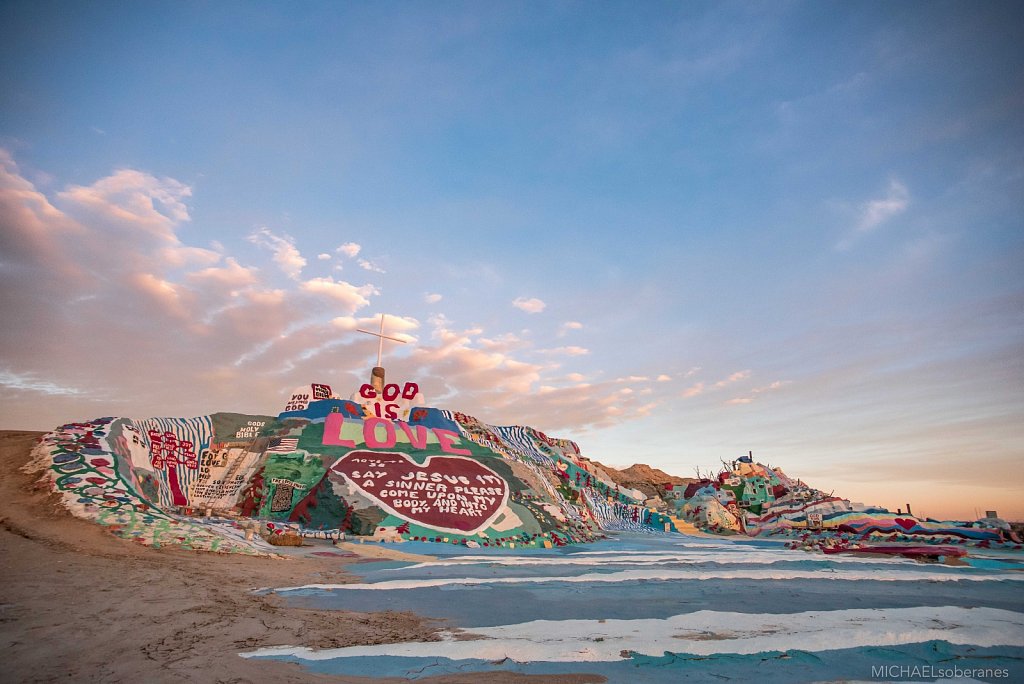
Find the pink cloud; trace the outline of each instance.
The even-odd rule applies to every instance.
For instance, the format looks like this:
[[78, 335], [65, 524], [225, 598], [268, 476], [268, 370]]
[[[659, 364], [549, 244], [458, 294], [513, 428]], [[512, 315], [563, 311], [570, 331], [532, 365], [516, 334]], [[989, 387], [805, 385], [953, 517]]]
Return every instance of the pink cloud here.
[[566, 346], [549, 349], [539, 350], [540, 353], [551, 355], [580, 356], [589, 354], [590, 350], [580, 346], [570, 345], [571, 346]]
[[726, 403], [730, 405], [739, 405], [752, 403], [758, 395], [777, 390], [787, 385], [791, 384], [791, 381], [775, 381], [768, 385], [750, 389], [748, 395], [729, 399]]
[[681, 396], [684, 398], [691, 398], [699, 395], [703, 393], [705, 389], [705, 384], [702, 382], [698, 382], [693, 385], [685, 390], [683, 392]]
[[371, 285], [356, 286], [344, 281], [336, 281], [330, 277], [319, 277], [302, 282], [300, 288], [309, 293], [324, 296], [341, 304], [345, 311], [351, 313], [370, 304], [368, 297], [378, 294], [377, 289]]
[[[284, 289], [268, 286], [257, 267], [242, 264], [221, 245], [213, 249], [183, 243], [177, 234], [178, 224], [190, 218], [186, 202], [191, 192], [183, 183], [125, 169], [89, 185], [76, 185], [56, 193], [65, 212], [23, 177], [10, 155], [0, 149], [0, 259], [0, 286], [7, 292], [6, 313], [14, 322], [0, 339], [0, 352], [14, 376], [44, 378], [55, 387], [87, 387], [89, 406], [72, 405], [70, 395], [55, 395], [54, 403], [39, 404], [23, 399], [44, 385], [23, 382], [16, 391], [22, 399], [12, 405], [13, 397], [0, 397], [0, 408], [7, 419], [44, 429], [65, 421], [104, 415], [190, 415], [222, 408], [209, 402], [220, 396], [236, 403], [262, 396], [270, 405], [251, 404], [254, 413], [275, 408], [280, 393], [315, 374], [319, 346], [351, 342], [357, 335], [342, 336], [302, 300], [311, 295], [299, 283]], [[327, 296], [347, 303], [345, 310], [364, 305], [374, 288], [337, 284], [323, 288]], [[277, 254], [297, 267], [296, 252], [281, 248]], [[331, 371], [349, 372], [334, 359]], [[231, 378], [234, 385], [217, 385], [217, 379]], [[34, 413], [21, 410], [26, 405], [35, 406]], [[310, 374], [292, 379], [290, 372]], [[271, 240], [274, 249], [287, 246]]]
[[71, 186], [57, 195], [67, 204], [93, 213], [102, 220], [125, 224], [133, 228], [145, 230], [157, 237], [169, 241], [176, 241], [173, 230], [175, 226], [190, 219], [188, 208], [184, 201], [192, 195], [192, 188], [178, 181], [168, 178], [158, 178], [147, 173], [131, 169], [121, 169], [89, 186]]
[[350, 258], [354, 258], [361, 251], [361, 247], [359, 244], [352, 242], [341, 244], [335, 251]]
[[382, 274], [387, 272], [378, 265], [370, 260], [364, 259], [359, 259], [357, 263], [363, 269], [371, 272], [382, 273]]
[[[357, 316], [379, 292], [373, 284], [357, 285], [327, 277], [302, 279], [305, 260], [292, 240], [262, 228], [250, 237], [291, 280], [270, 277], [275, 271], [244, 262], [225, 244], [209, 248], [184, 242], [178, 233], [181, 223], [193, 219], [188, 203], [192, 189], [177, 181], [131, 170], [57, 192], [61, 208], [23, 177], [9, 155], [0, 154], [1, 284], [10, 295], [6, 304], [11, 321], [0, 343], [10, 378], [37, 378], [38, 382], [22, 382], [0, 401], [5, 420], [26, 421], [12, 427], [49, 428], [61, 422], [104, 415], [197, 415], [227, 408], [258, 413], [278, 410], [281, 395], [296, 385], [318, 379], [333, 384], [362, 381], [376, 349], [375, 341], [355, 329], [377, 329], [378, 316]], [[385, 331], [417, 343], [384, 350], [389, 378], [417, 380], [440, 405], [467, 411], [489, 421], [536, 425], [542, 429], [597, 427], [635, 419], [653, 410], [650, 396], [638, 402], [640, 392], [624, 393], [619, 382], [587, 383], [584, 374], [561, 374], [551, 355], [580, 356], [587, 349], [571, 345], [550, 350], [541, 362], [527, 335], [498, 330], [488, 334], [479, 326], [456, 328], [442, 312], [429, 317], [428, 332], [417, 339], [421, 323], [410, 316], [388, 316]], [[542, 301], [522, 299], [523, 311], [542, 311]], [[351, 243], [338, 253], [356, 256], [358, 246]], [[82, 389], [80, 395], [56, 392], [61, 387]], [[25, 400], [46, 395], [45, 405]], [[20, 411], [23, 405], [36, 406], [33, 412]]]
[[726, 378], [715, 383], [714, 388], [722, 388], [748, 378], [752, 375], [750, 369], [733, 373]]
[[174, 317], [186, 320], [191, 318], [189, 311], [192, 297], [188, 291], [178, 285], [148, 273], [138, 273], [131, 279], [140, 292], [147, 296], [155, 303]]
[[295, 245], [293, 239], [289, 236], [278, 236], [267, 228], [263, 227], [251, 234], [248, 238], [250, 242], [273, 252], [273, 259], [287, 276], [294, 280], [298, 280], [307, 262]]
[[535, 298], [528, 298], [520, 297], [513, 300], [512, 305], [517, 308], [527, 313], [533, 314], [542, 312], [546, 307], [546, 303], [539, 299]]
[[[680, 396], [683, 398], [692, 398], [708, 392], [718, 391], [747, 379], [751, 376], [751, 370], [745, 370], [732, 373], [727, 377], [709, 385], [702, 381], [696, 382], [682, 392]], [[694, 373], [687, 373], [688, 377]]]
[[257, 281], [257, 272], [255, 268], [241, 266], [234, 257], [228, 257], [223, 266], [211, 267], [188, 274], [188, 279], [193, 282], [200, 283], [213, 283], [224, 288], [236, 289], [254, 285]]
[[567, 321], [561, 325], [557, 334], [558, 337], [564, 337], [569, 331], [574, 330], [579, 330], [583, 328], [583, 324], [577, 321]]

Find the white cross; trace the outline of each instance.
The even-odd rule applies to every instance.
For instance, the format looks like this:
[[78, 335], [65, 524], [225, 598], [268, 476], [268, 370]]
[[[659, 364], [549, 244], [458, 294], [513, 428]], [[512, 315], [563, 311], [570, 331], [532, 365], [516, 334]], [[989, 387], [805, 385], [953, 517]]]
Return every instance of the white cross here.
[[382, 358], [383, 340], [386, 339], [401, 343], [406, 343], [406, 341], [395, 337], [384, 335], [384, 324], [385, 314], [381, 313], [380, 333], [359, 329], [356, 331], [379, 337], [377, 366], [382, 367]]

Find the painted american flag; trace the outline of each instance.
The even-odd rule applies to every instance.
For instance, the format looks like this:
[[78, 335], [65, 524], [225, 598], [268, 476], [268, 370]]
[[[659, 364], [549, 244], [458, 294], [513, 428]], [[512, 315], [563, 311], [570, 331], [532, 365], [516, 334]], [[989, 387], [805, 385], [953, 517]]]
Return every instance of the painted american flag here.
[[283, 453], [290, 453], [297, 450], [298, 441], [298, 437], [282, 437], [271, 439], [267, 450], [268, 452]]

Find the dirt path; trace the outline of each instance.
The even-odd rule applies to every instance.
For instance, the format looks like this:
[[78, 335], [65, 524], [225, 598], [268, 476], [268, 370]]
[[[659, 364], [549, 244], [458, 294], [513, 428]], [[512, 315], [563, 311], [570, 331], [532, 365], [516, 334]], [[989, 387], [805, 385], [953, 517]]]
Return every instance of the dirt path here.
[[[0, 645], [4, 654], [1, 680], [23, 682], [82, 681], [121, 682], [399, 682], [313, 675], [290, 663], [240, 658], [237, 652], [263, 646], [302, 645], [320, 648], [432, 639], [440, 624], [411, 613], [390, 612], [362, 613], [288, 608], [278, 597], [253, 595], [253, 588], [354, 581], [346, 571], [353, 558], [308, 558], [283, 560], [143, 547], [116, 537], [96, 525], [70, 516], [46, 489], [33, 488], [33, 478], [20, 471], [40, 433], [5, 431], [0, 432], [0, 577]], [[553, 678], [504, 674], [487, 678], [489, 682], [601, 682], [603, 677], [587, 675]], [[476, 681], [470, 675], [420, 680], [434, 684]]]

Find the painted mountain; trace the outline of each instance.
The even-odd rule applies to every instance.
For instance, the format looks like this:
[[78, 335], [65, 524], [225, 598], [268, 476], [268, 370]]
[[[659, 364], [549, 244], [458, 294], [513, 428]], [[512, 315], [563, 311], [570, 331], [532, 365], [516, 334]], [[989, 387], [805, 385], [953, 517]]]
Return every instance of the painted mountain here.
[[293, 403], [279, 416], [220, 413], [194, 418], [106, 418], [66, 425], [45, 436], [37, 448], [33, 466], [44, 470], [73, 513], [109, 527], [117, 534], [147, 544], [172, 544], [212, 550], [250, 552], [261, 547], [249, 520], [261, 520], [260, 533], [297, 531], [310, 536], [370, 535], [381, 540], [414, 539], [470, 546], [549, 547], [596, 539], [604, 531], [665, 525], [666, 518], [644, 506], [644, 493], [617, 485], [605, 471], [582, 456], [574, 441], [552, 438], [530, 427], [493, 427], [463, 414], [419, 406], [404, 411], [404, 418], [374, 415], [373, 404], [332, 398]]
[[62, 426], [42, 439], [29, 466], [42, 472], [70, 510], [138, 543], [246, 553], [272, 552], [271, 541], [300, 536], [335, 538], [351, 533], [383, 541], [416, 540], [473, 547], [542, 548], [591, 541], [613, 530], [667, 530], [760, 536], [825, 530], [861, 536], [896, 535], [988, 543], [1008, 537], [1005, 530], [925, 520], [858, 505], [812, 488], [778, 470], [741, 458], [712, 479], [677, 478], [640, 464], [620, 472], [584, 458], [575, 442], [551, 437], [527, 426], [496, 427], [467, 415], [418, 405], [416, 388], [390, 386], [390, 396], [377, 397], [367, 384], [350, 399], [336, 398], [325, 384], [297, 390], [278, 416], [220, 413], [193, 418], [105, 418]]

